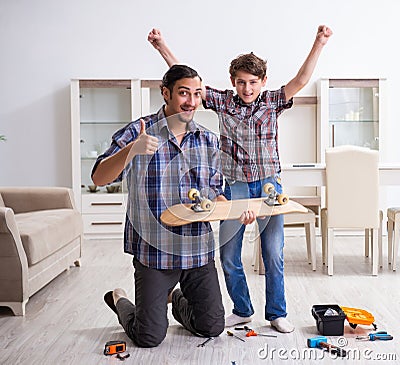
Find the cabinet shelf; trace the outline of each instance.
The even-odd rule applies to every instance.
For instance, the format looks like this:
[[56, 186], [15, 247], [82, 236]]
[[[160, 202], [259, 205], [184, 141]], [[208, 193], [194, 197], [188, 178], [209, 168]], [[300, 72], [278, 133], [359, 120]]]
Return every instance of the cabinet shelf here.
[[379, 121], [371, 120], [330, 120], [329, 122], [330, 124], [339, 123], [361, 123], [359, 124], [368, 123], [379, 123]]
[[[316, 105], [317, 103], [317, 97], [313, 96], [299, 96], [293, 98], [293, 101], [295, 105]], [[162, 82], [162, 80], [141, 80], [140, 83], [142, 88], [159, 89], [160, 85]]]
[[93, 121], [83, 121], [79, 124], [84, 125], [94, 126], [111, 125], [125, 125], [130, 122], [130, 120], [122, 121], [121, 120], [115, 121], [107, 121], [95, 120]]
[[305, 96], [303, 97], [294, 97], [293, 99], [293, 103], [296, 105], [316, 105], [317, 103], [317, 97], [313, 96]]
[[96, 192], [91, 192], [86, 189], [82, 189], [81, 195], [99, 195], [116, 196], [120, 196], [126, 194], [122, 192], [112, 193], [108, 193], [105, 189], [101, 189]]

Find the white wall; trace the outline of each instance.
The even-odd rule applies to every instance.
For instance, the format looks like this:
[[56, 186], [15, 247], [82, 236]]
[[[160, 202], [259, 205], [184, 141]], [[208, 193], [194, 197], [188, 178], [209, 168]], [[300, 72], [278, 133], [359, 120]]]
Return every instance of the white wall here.
[[[227, 86], [228, 66], [231, 59], [240, 53], [252, 51], [268, 60], [268, 88], [279, 87], [293, 77], [304, 60], [312, 44], [318, 24], [328, 24], [335, 32], [320, 58], [312, 80], [300, 95], [316, 95], [315, 81], [321, 77], [388, 77], [388, 117], [391, 133], [386, 138], [392, 152], [391, 160], [399, 163], [400, 155], [398, 109], [395, 88], [400, 82], [397, 19], [399, 8], [396, 0], [340, 0], [330, 1], [308, 0], [288, 0], [283, 2], [262, 0], [243, 1], [231, 0], [176, 1], [154, 0], [150, 2], [135, 0], [71, 0], [67, 1], [47, 0], [0, 0], [0, 133], [7, 136], [8, 142], [0, 142], [0, 185], [58, 185], [71, 186], [69, 79], [74, 78], [160, 78], [167, 67], [146, 40], [151, 27], [159, 27], [178, 57], [198, 70], [205, 80], [209, 80], [216, 86]], [[308, 117], [314, 113], [307, 109], [300, 117], [297, 111], [281, 120], [281, 160], [292, 160], [308, 147], [301, 143], [302, 134], [314, 128]], [[295, 124], [299, 118], [306, 126], [304, 130]]]

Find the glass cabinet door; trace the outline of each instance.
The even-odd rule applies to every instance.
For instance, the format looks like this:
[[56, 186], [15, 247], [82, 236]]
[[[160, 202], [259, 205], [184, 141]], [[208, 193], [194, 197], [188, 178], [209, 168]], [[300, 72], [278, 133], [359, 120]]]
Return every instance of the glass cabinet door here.
[[89, 185], [93, 184], [91, 177], [91, 171], [98, 156], [104, 152], [111, 144], [111, 138], [114, 133], [131, 121], [131, 92], [130, 87], [80, 87], [80, 137], [81, 171], [81, 181], [82, 193], [87, 193]]
[[379, 150], [379, 80], [338, 80], [330, 79], [329, 84], [329, 147], [333, 147], [343, 145], [354, 145]]

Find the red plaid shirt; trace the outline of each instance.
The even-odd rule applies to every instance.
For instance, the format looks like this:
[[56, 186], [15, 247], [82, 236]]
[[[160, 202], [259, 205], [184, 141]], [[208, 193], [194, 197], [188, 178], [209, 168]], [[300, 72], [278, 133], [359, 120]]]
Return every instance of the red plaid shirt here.
[[281, 170], [278, 149], [278, 128], [277, 119], [284, 109], [290, 108], [293, 104], [293, 100], [286, 101], [284, 86], [275, 91], [264, 90], [252, 104], [246, 104], [231, 90], [220, 91], [207, 86], [205, 107], [213, 110], [218, 114], [220, 125], [220, 132], [222, 156], [222, 169], [225, 177], [230, 180], [252, 182], [279, 174]]

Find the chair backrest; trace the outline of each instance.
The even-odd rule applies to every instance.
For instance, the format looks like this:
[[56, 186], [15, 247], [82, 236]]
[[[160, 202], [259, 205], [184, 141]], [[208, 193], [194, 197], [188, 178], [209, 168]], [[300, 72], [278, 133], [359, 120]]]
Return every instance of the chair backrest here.
[[325, 153], [326, 163], [326, 194], [327, 220], [328, 227], [333, 228], [379, 228], [379, 152], [366, 148], [355, 146], [341, 146], [326, 149]]

